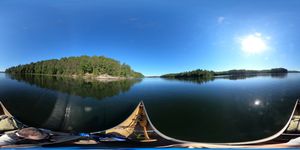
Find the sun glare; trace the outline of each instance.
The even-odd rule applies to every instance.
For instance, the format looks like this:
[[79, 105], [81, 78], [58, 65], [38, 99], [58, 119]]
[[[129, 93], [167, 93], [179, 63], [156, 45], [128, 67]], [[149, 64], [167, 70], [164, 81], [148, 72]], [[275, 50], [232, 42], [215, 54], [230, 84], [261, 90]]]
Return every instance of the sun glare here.
[[252, 34], [245, 37], [241, 39], [241, 43], [242, 49], [245, 53], [250, 54], [256, 54], [264, 52], [267, 48], [267, 46], [261, 34], [259, 33], [254, 33], [256, 34]]

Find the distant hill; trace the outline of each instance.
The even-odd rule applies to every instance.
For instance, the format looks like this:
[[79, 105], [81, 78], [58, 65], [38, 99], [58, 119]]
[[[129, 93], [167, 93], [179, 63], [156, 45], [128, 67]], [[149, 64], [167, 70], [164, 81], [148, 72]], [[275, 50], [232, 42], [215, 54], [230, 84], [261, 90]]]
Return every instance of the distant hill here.
[[160, 78], [160, 76], [144, 76], [147, 78]]
[[266, 70], [247, 70], [243, 69], [237, 70], [232, 70], [219, 72], [215, 72], [214, 74], [215, 76], [220, 75], [251, 75], [255, 74], [270, 73], [288, 73], [288, 70], [284, 68], [272, 68], [274, 69]]
[[235, 75], [239, 76], [244, 75], [249, 75], [268, 74], [286, 73], [290, 72], [287, 69], [283, 68], [272, 68], [274, 69], [266, 70], [247, 70], [243, 69], [237, 70], [233, 70], [217, 72], [205, 70], [198, 69], [196, 70], [184, 72], [178, 73], [174, 73], [162, 75], [161, 77], [166, 78], [188, 78], [193, 77], [206, 78], [210, 78], [215, 76], [230, 75]]
[[28, 64], [15, 66], [10, 68], [6, 69], [5, 73], [22, 74], [34, 74], [57, 75], [73, 75], [71, 76], [77, 75], [102, 76], [106, 77], [108, 76], [115, 77], [138, 78], [143, 77], [143, 74], [133, 71], [130, 66], [126, 64], [122, 64], [118, 61], [113, 59], [102, 56], [92, 56], [94, 57], [86, 56], [81, 56], [79, 57], [67, 57], [59, 59], [54, 59], [42, 61], [37, 62]]
[[300, 71], [297, 71], [294, 70], [290, 71], [287, 72], [291, 73], [300, 73]]

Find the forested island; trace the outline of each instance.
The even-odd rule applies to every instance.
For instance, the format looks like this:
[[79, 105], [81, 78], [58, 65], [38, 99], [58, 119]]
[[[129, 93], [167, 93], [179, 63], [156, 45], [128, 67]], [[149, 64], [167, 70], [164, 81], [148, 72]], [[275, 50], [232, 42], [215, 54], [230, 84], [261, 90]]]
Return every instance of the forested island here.
[[15, 74], [34, 74], [43, 75], [66, 76], [79, 77], [90, 78], [94, 78], [100, 80], [110, 79], [111, 80], [115, 80], [127, 78], [140, 78], [145, 77], [141, 73], [133, 71], [130, 66], [124, 63], [122, 64], [118, 61], [113, 59], [102, 56], [82, 56], [78, 57], [67, 57], [59, 59], [54, 59], [42, 61], [37, 62], [23, 65], [14, 66], [5, 70], [6, 73]]
[[[277, 74], [286, 73], [290, 72], [286, 69], [284, 68], [272, 68], [274, 69], [266, 70], [244, 70], [246, 69], [235, 70], [223, 71], [219, 72], [204, 70], [198, 69], [196, 70], [178, 73], [174, 73], [162, 75], [161, 77], [166, 78], [191, 78], [195, 77], [200, 78], [211, 78], [217, 76], [224, 76], [228, 75], [235, 76], [246, 76], [250, 75], [269, 74]], [[292, 71], [293, 73], [297, 73], [299, 71]]]

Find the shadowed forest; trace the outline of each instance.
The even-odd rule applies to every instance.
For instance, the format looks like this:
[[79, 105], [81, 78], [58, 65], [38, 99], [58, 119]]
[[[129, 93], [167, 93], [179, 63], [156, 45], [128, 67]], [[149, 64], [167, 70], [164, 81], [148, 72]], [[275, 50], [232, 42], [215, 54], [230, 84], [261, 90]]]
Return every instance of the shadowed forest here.
[[144, 76], [140, 73], [133, 71], [130, 66], [124, 63], [122, 64], [118, 61], [113, 59], [102, 56], [81, 56], [79, 57], [67, 57], [60, 59], [56, 59], [41, 61], [34, 63], [27, 64], [23, 65], [20, 65], [6, 69], [5, 72], [10, 73], [32, 74], [36, 74], [59, 75], [80, 75], [91, 74], [97, 76], [106, 74], [112, 76], [117, 77], [136, 78], [140, 78]]

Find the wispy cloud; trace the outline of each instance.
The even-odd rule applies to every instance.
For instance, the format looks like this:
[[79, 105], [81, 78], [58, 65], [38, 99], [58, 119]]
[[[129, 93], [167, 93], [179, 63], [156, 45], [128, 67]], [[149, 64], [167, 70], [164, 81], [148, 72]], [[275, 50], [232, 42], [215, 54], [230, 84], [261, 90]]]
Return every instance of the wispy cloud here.
[[219, 16], [217, 19], [218, 24], [222, 24], [225, 20], [225, 17], [223, 16]]

